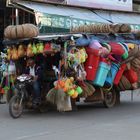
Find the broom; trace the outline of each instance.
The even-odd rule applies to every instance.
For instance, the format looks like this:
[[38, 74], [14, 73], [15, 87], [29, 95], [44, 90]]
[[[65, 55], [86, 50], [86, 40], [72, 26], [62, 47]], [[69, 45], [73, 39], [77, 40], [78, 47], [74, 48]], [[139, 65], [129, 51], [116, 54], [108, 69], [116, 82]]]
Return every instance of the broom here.
[[58, 89], [56, 95], [56, 99], [55, 97], [56, 101], [55, 101], [57, 106], [57, 110], [61, 112], [67, 111], [71, 111], [72, 109], [70, 96], [67, 95], [62, 89]]
[[55, 98], [57, 91], [55, 88], [52, 88], [52, 90], [51, 88], [46, 96], [46, 100], [52, 104], [55, 104], [56, 106], [55, 102]]
[[[68, 111], [73, 110], [70, 108], [72, 108], [71, 106], [70, 97], [67, 97], [67, 95], [62, 89], [58, 89], [52, 88], [54, 89], [51, 89], [48, 93], [46, 97], [47, 101], [48, 101], [57, 106], [57, 110], [60, 111]], [[61, 72], [60, 74], [61, 70], [61, 60], [59, 63], [59, 71], [56, 67], [54, 68], [57, 79], [58, 77], [58, 81], [59, 83]], [[67, 55], [66, 57], [67, 51], [66, 53], [67, 47], [67, 43], [65, 43], [64, 48], [65, 46], [64, 50], [65, 48], [65, 65], [66, 67], [66, 63]]]
[[[57, 110], [60, 111], [71, 111], [72, 109], [70, 98], [62, 89], [58, 89], [57, 92], [56, 97], [56, 101], [55, 101], [57, 106]], [[65, 42], [64, 47], [64, 68], [68, 67], [67, 66], [67, 42]], [[58, 80], [60, 80], [61, 70], [61, 60], [59, 63], [59, 67]]]
[[86, 85], [88, 89], [88, 93], [87, 96], [89, 96], [93, 95], [94, 91], [95, 93], [95, 88], [92, 86], [94, 85], [92, 85], [87, 82], [85, 82]]

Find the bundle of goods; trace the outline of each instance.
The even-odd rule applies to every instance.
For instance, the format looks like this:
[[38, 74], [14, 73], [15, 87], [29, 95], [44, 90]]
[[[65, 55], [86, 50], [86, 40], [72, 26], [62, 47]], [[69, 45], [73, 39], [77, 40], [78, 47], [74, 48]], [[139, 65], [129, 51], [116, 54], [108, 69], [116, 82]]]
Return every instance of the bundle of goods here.
[[38, 27], [34, 26], [36, 25], [30, 24], [24, 24], [20, 25], [14, 25], [16, 26], [12, 25], [11, 25], [6, 28], [5, 27], [4, 35], [6, 39], [17, 39], [30, 38], [35, 37], [39, 35], [39, 31]]
[[29, 43], [27, 46], [23, 44], [17, 45], [19, 46], [12, 45], [12, 46], [7, 48], [7, 59], [10, 60], [18, 60], [19, 58], [27, 56], [28, 57], [32, 57], [37, 54], [45, 53], [50, 52], [48, 53], [52, 52], [56, 53], [56, 52], [60, 51], [61, 47], [58, 45], [51, 43], [45, 43], [45, 44], [41, 42], [37, 43]]
[[[94, 86], [97, 86], [106, 88], [111, 89], [113, 85], [119, 85], [119, 90], [123, 91], [124, 90], [131, 89], [135, 89], [137, 88], [138, 78], [137, 72], [140, 68], [139, 66], [140, 62], [140, 60], [139, 45], [127, 43], [123, 43], [117, 42], [119, 43], [114, 42], [104, 43], [100, 43], [96, 40], [93, 40], [87, 48], [86, 46], [86, 52], [87, 50], [88, 57], [85, 63], [86, 79], [87, 80], [93, 83]], [[132, 64], [128, 68], [127, 64]]]
[[94, 33], [129, 33], [131, 32], [131, 28], [130, 25], [126, 24], [92, 24], [90, 25], [82, 25], [78, 27], [73, 28], [71, 31], [72, 32], [79, 32]]
[[[111, 68], [112, 67], [119, 67], [119, 61], [121, 61], [127, 58], [128, 56], [128, 52], [125, 48], [124, 44], [119, 43], [111, 42], [107, 44], [107, 43], [100, 44], [97, 40], [94, 40], [89, 46], [86, 50], [87, 50], [88, 56], [88, 58], [85, 64], [85, 69], [87, 73], [87, 80], [97, 80], [96, 75], [98, 75], [102, 77], [102, 71], [103, 73], [103, 74], [106, 78], [105, 70], [108, 74], [108, 72]], [[100, 68], [101, 66], [101, 70]], [[97, 72], [98, 70], [98, 74]], [[98, 79], [100, 79], [99, 77]], [[103, 68], [105, 69], [102, 69]]]
[[[138, 71], [139, 67], [139, 63], [140, 53], [139, 45], [130, 43], [118, 42], [102, 42], [100, 43], [97, 39], [93, 39], [87, 42], [87, 44], [83, 40], [82, 43], [84, 44], [85, 43], [86, 45], [84, 45], [83, 44], [81, 48], [80, 45], [67, 48], [66, 59], [68, 65], [67, 69], [68, 69], [71, 68], [69, 73], [73, 72], [77, 74], [71, 78], [67, 73], [67, 70], [63, 77], [58, 79], [59, 80], [54, 83], [54, 88], [51, 90], [47, 96], [47, 100], [52, 103], [56, 105], [58, 110], [62, 111], [66, 111], [67, 109], [61, 104], [66, 104], [66, 102], [63, 102], [64, 97], [65, 98], [75, 99], [81, 97], [89, 98], [96, 93], [96, 87], [102, 88], [107, 91], [111, 90], [113, 86], [117, 86], [120, 91], [128, 90], [131, 89], [135, 89], [137, 88], [138, 78], [136, 68]], [[69, 104], [70, 106], [70, 103], [68, 99], [67, 101], [67, 108]], [[81, 39], [77, 39], [76, 41], [78, 40], [79, 41]], [[127, 65], [130, 64], [132, 65]], [[57, 101], [56, 99], [57, 96]], [[58, 100], [59, 97], [59, 102]]]
[[58, 80], [54, 82], [54, 88], [50, 90], [46, 97], [47, 99], [47, 101], [51, 102], [51, 103], [56, 105], [57, 106], [57, 110], [62, 111], [68, 111], [72, 110], [71, 105], [70, 97], [74, 99], [78, 97], [78, 95], [81, 95], [83, 91], [81, 87], [76, 85], [74, 82], [74, 78], [72, 77], [70, 78], [63, 78]]
[[15, 84], [16, 74], [16, 70], [15, 63], [12, 62], [12, 61], [8, 64], [9, 63], [4, 63], [1, 65], [1, 69], [3, 72], [1, 76], [0, 89], [0, 95], [2, 95], [6, 94], [7, 100], [8, 102], [10, 97], [11, 97], [12, 93], [14, 93], [15, 87], [14, 82]]
[[71, 97], [73, 98], [77, 98], [78, 96], [78, 95], [82, 94], [82, 90], [80, 86], [76, 86], [74, 83], [74, 78], [72, 77], [70, 78], [65, 78], [64, 80], [64, 78], [60, 80], [59, 80], [54, 83], [55, 89], [61, 89], [67, 94]]
[[137, 58], [136, 58], [131, 61], [131, 65], [135, 71], [140, 70], [140, 57], [139, 57]]
[[118, 88], [120, 91], [123, 91], [131, 89], [137, 89], [138, 87], [138, 75], [136, 71], [135, 71], [131, 68], [132, 69], [125, 70], [123, 75], [119, 83]]
[[[132, 89], [136, 89], [139, 81], [138, 76], [140, 68], [140, 46], [132, 41], [132, 39], [130, 44], [128, 37], [126, 40], [120, 35], [116, 35], [110, 36], [110, 34], [105, 36], [103, 34], [99, 35], [99, 36], [103, 38], [100, 39], [97, 34], [96, 35], [86, 36], [78, 38], [78, 40], [76, 36], [76, 40], [66, 41], [56, 44], [49, 41], [44, 42], [33, 40], [29, 40], [28, 45], [22, 44], [15, 46], [8, 47], [7, 52], [7, 60], [16, 60], [22, 57], [32, 57], [38, 54], [43, 54], [44, 56], [48, 54], [52, 55], [57, 52], [59, 52], [60, 58], [58, 62], [57, 66], [53, 66], [55, 77], [54, 87], [49, 91], [46, 97], [47, 101], [57, 106], [57, 110], [62, 111], [68, 111], [72, 110], [71, 100], [76, 100], [80, 97], [91, 98], [95, 95], [94, 93], [98, 94], [98, 89], [99, 89], [109, 92], [114, 85], [121, 91]], [[120, 24], [115, 25], [109, 24], [103, 25], [88, 25], [80, 27], [73, 30], [76, 32], [106, 33], [118, 33], [130, 32], [131, 30], [130, 26], [124, 24], [120, 25]]]
[[138, 29], [132, 31], [136, 36], [139, 40], [140, 38], [140, 30], [136, 30]]

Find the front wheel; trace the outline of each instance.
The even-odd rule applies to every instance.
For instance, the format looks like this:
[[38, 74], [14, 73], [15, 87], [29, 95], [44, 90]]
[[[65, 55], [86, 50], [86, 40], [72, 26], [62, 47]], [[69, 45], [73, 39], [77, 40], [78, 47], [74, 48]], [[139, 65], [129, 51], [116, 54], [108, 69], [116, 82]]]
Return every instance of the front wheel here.
[[116, 97], [117, 99], [116, 95], [116, 91], [112, 89], [111, 91], [104, 93], [104, 99], [103, 103], [105, 107], [109, 108], [113, 107], [116, 103]]
[[11, 99], [9, 103], [9, 112], [12, 118], [18, 118], [22, 115], [23, 109], [23, 102], [21, 97], [17, 95], [14, 95]]

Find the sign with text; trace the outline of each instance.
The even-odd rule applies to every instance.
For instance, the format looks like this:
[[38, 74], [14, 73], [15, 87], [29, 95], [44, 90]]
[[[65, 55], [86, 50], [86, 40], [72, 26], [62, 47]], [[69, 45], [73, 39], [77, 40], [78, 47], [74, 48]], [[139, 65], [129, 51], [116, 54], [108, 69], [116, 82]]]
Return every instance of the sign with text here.
[[130, 11], [134, 10], [133, 9], [132, 2], [133, 4], [132, 0], [33, 0], [36, 2], [52, 3], [61, 4], [74, 6], [78, 6], [92, 8], [104, 9], [115, 10]]
[[52, 3], [65, 4], [66, 4], [67, 0], [35, 0], [33, 1], [40, 2], [45, 2], [48, 3], [46, 2]]
[[128, 11], [132, 11], [132, 0], [67, 0], [67, 4], [70, 5], [80, 6], [92, 8], [104, 9], [117, 10]]

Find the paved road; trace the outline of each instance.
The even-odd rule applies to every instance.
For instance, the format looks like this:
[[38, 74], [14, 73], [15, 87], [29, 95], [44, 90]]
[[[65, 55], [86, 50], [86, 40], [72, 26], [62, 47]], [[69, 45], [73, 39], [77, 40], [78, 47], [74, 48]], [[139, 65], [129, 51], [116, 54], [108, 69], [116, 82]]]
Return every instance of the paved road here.
[[140, 95], [137, 91], [134, 96], [134, 100], [132, 103], [130, 100], [130, 93], [126, 93], [122, 94], [121, 98], [122, 102], [120, 106], [115, 106], [114, 108], [108, 109], [104, 108], [102, 104], [96, 104], [80, 106], [78, 112], [60, 113], [55, 111], [51, 111], [41, 114], [36, 113], [38, 112], [25, 112], [23, 116], [19, 119], [14, 120], [9, 116], [8, 109], [8, 105], [0, 105], [0, 140], [140, 140]]

